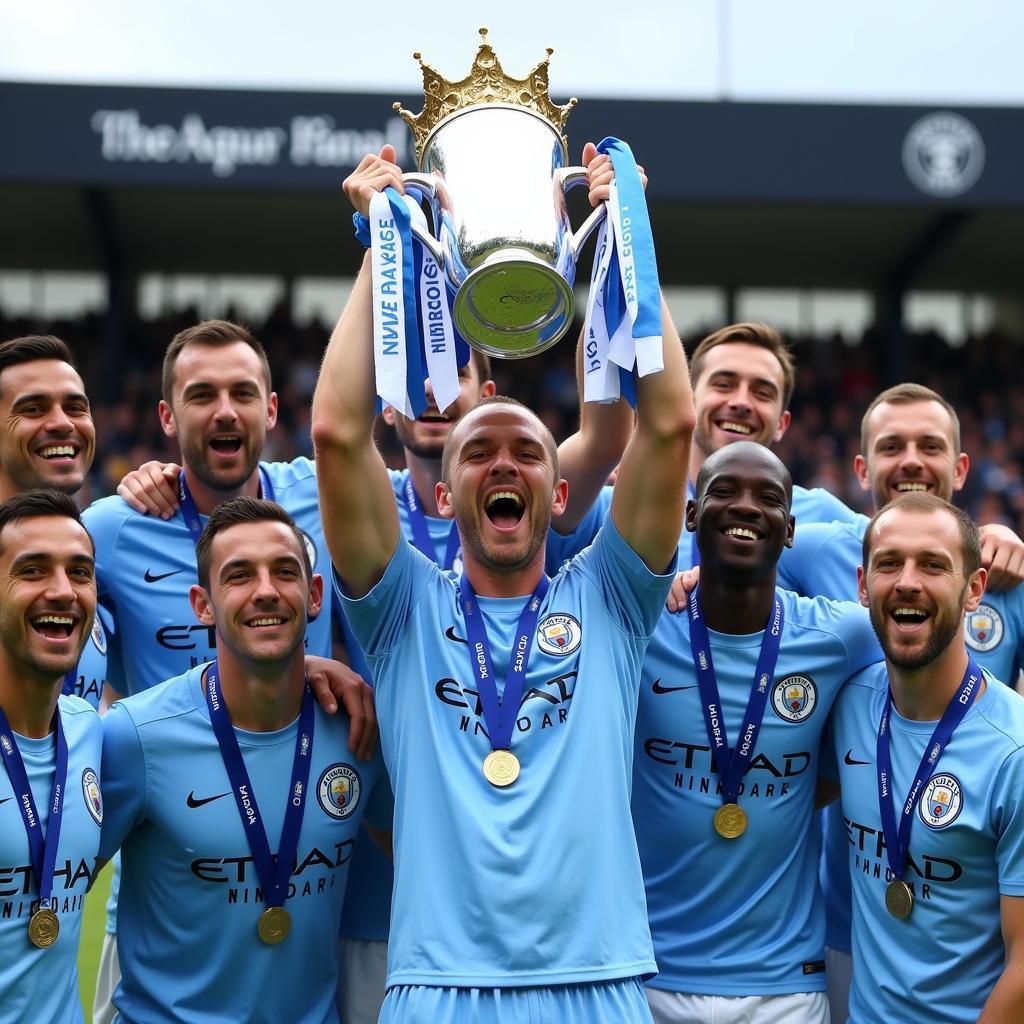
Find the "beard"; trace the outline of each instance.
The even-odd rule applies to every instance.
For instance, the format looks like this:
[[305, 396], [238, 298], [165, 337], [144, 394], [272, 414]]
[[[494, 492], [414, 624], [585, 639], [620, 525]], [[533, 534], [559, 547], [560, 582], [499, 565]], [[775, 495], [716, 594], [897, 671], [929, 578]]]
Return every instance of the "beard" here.
[[260, 451], [250, 452], [244, 444], [241, 453], [244, 460], [240, 468], [215, 470], [211, 462], [206, 445], [190, 441], [181, 443], [182, 461], [204, 485], [214, 490], [229, 492], [239, 490], [256, 470], [259, 462]]
[[[957, 614], [951, 614], [945, 609], [934, 618], [931, 634], [918, 650], [908, 651], [891, 642], [886, 626], [889, 620], [888, 616], [883, 612], [878, 612], [873, 605], [869, 610], [870, 620], [886, 659], [899, 669], [910, 670], [923, 668], [937, 660], [949, 647], [958, 633], [963, 616], [962, 610]], [[958, 605], [961, 609], [966, 587], [961, 593]]]

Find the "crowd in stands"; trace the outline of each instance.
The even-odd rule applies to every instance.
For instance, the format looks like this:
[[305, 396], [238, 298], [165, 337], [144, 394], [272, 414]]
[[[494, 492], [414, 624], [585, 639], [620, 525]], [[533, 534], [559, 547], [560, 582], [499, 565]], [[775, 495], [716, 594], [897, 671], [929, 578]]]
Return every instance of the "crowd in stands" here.
[[[953, 348], [935, 332], [908, 338], [907, 377], [946, 395], [960, 413], [963, 447], [972, 461], [967, 488], [956, 498], [980, 523], [1003, 522], [1024, 535], [1024, 348], [1019, 341], [990, 333]], [[162, 353], [169, 339], [179, 330], [202, 319], [194, 308], [127, 324], [118, 359], [111, 359], [100, 317], [93, 315], [70, 321], [43, 322], [0, 315], [0, 340], [30, 333], [55, 333], [69, 343], [76, 355], [94, 408], [98, 455], [91, 479], [80, 496], [86, 501], [113, 492], [123, 473], [151, 458], [173, 460], [176, 450], [162, 435], [157, 416]], [[854, 509], [868, 510], [871, 499], [859, 487], [853, 473], [862, 412], [876, 392], [896, 381], [886, 379], [882, 342], [870, 330], [852, 346], [840, 337], [788, 337], [798, 364], [792, 425], [776, 449], [799, 484], [828, 488]], [[285, 308], [278, 307], [263, 321], [249, 324], [267, 349], [280, 402], [279, 423], [264, 452], [272, 460], [312, 454], [309, 432], [310, 401], [330, 326], [318, 321], [295, 325]], [[538, 412], [559, 440], [576, 428], [577, 409], [573, 346], [568, 336], [551, 351], [528, 361], [496, 362], [493, 370], [499, 393], [514, 395]], [[400, 468], [402, 452], [385, 429], [379, 437], [388, 463]], [[683, 338], [690, 352], [705, 332], [699, 332]], [[221, 315], [246, 322], [228, 308]]]

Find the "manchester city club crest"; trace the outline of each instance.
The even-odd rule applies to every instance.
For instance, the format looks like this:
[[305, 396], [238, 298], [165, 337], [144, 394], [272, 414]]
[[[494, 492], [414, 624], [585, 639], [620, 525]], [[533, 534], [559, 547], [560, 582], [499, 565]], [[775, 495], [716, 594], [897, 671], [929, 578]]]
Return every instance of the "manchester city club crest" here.
[[540, 649], [547, 654], [558, 656], [565, 656], [573, 653], [579, 648], [582, 638], [582, 626], [575, 617], [565, 614], [551, 614], [538, 624], [537, 642]]
[[97, 825], [102, 825], [103, 812], [102, 801], [97, 773], [91, 768], [86, 768], [82, 775], [82, 785], [83, 797], [87, 810]]
[[990, 605], [981, 603], [976, 610], [965, 614], [965, 639], [968, 646], [974, 650], [983, 653], [994, 649], [1002, 640], [1004, 633], [1004, 625], [1001, 615]]
[[969, 190], [979, 179], [985, 164], [985, 148], [979, 132], [971, 122], [959, 114], [945, 111], [926, 115], [911, 126], [904, 140], [902, 156], [905, 170], [915, 186], [927, 194], [943, 198], [957, 196]]
[[815, 709], [818, 699], [816, 685], [809, 676], [795, 674], [786, 677], [776, 682], [772, 691], [772, 705], [777, 715], [785, 721], [792, 723], [802, 722], [809, 718]]
[[336, 763], [327, 768], [320, 777], [317, 788], [317, 795], [320, 805], [329, 816], [341, 820], [350, 817], [358, 805], [360, 799], [362, 786], [358, 772], [348, 764]]
[[107, 644], [106, 635], [100, 620], [98, 612], [94, 617], [91, 629], [91, 638], [94, 645], [100, 654], [105, 656], [107, 652]]
[[919, 802], [919, 815], [924, 824], [933, 829], [947, 828], [958, 816], [963, 807], [963, 790], [960, 781], [950, 773], [935, 774], [925, 787]]

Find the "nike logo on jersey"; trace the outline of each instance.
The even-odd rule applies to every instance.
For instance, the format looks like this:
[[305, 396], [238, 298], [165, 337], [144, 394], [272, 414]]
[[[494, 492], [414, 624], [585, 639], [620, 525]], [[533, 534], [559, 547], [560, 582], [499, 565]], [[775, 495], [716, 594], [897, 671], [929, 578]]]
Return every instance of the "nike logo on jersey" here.
[[454, 627], [448, 627], [445, 632], [445, 637], [454, 642], [458, 643], [467, 644], [466, 640], [456, 635], [454, 631]]
[[844, 757], [844, 763], [850, 766], [863, 765], [867, 765], [871, 763], [870, 761], [856, 759], [852, 758], [852, 747], [846, 753]]
[[147, 569], [144, 575], [144, 580], [148, 583], [154, 583], [184, 571], [185, 570], [175, 570], [160, 574], [153, 574]]
[[10, 797], [6, 797], [8, 798], [4, 798], [0, 799], [0, 805], [9, 801], [14, 798]]
[[652, 683], [652, 691], [656, 694], [664, 694], [693, 688], [698, 684], [690, 684], [682, 686], [671, 686], [667, 687], [662, 685], [659, 677]]
[[228, 792], [222, 793], [210, 797], [197, 799], [194, 795], [194, 791], [190, 791], [186, 801], [188, 807], [193, 808], [198, 808], [213, 801], [217, 800], [228, 795]]

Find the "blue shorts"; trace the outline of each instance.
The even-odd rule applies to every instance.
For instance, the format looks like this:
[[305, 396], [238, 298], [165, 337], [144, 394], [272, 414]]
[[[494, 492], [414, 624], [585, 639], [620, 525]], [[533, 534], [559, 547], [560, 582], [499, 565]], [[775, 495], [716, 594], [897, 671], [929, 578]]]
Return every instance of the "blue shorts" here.
[[428, 986], [395, 986], [387, 991], [378, 1024], [653, 1024], [643, 985], [637, 978], [606, 982], [548, 987], [510, 987], [497, 989], [451, 988]]

